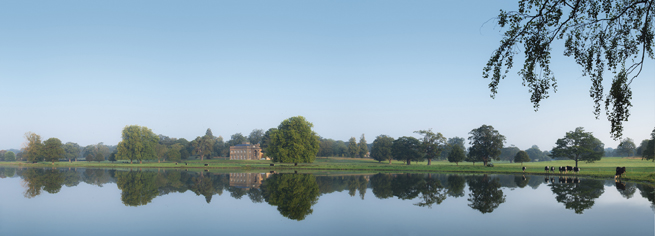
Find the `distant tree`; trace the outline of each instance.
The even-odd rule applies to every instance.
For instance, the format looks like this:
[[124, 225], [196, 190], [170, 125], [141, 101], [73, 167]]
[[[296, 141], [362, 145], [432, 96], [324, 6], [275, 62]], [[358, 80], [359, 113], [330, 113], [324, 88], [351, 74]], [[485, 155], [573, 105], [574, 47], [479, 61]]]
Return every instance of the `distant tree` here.
[[470, 135], [468, 139], [471, 146], [469, 149], [469, 154], [471, 157], [475, 157], [483, 162], [486, 167], [488, 161], [493, 160], [499, 160], [500, 151], [506, 138], [491, 126], [486, 125], [482, 125], [482, 126], [469, 132]]
[[116, 159], [119, 160], [130, 160], [130, 164], [134, 160], [138, 160], [140, 164], [144, 160], [149, 160], [156, 159], [155, 147], [158, 142], [158, 136], [154, 134], [151, 130], [144, 126], [133, 125], [124, 127], [122, 133], [122, 140], [118, 143]]
[[16, 160], [16, 156], [15, 156], [14, 152], [10, 151], [7, 151], [4, 156], [4, 160], [7, 161], [14, 161]]
[[522, 150], [519, 149], [519, 148], [513, 145], [510, 146], [501, 148], [501, 153], [499, 157], [500, 160], [503, 160], [511, 162], [513, 161], [515, 154]]
[[343, 157], [347, 156], [347, 152], [348, 148], [347, 144], [343, 141], [341, 140], [339, 140], [335, 142], [335, 147], [334, 149], [337, 156]]
[[58, 138], [50, 138], [44, 142], [43, 155], [45, 159], [45, 161], [51, 161], [54, 166], [54, 162], [59, 160], [65, 158], [65, 152], [63, 146], [61, 142]]
[[319, 149], [318, 156], [326, 157], [331, 156], [335, 155], [334, 154], [333, 150], [335, 142], [334, 140], [330, 139], [319, 138], [320, 143], [319, 144]]
[[422, 156], [419, 150], [420, 148], [420, 141], [413, 137], [404, 136], [393, 141], [392, 147], [392, 151], [394, 159], [398, 160], [405, 161], [407, 165], [411, 165], [411, 161], [422, 161]]
[[95, 159], [95, 155], [97, 150], [95, 145], [87, 145], [82, 151], [84, 157], [86, 161], [94, 161]]
[[269, 146], [272, 133], [278, 130], [276, 129], [278, 128], [269, 128], [264, 134], [261, 141], [260, 146], [260, 147], [265, 154], [266, 152], [266, 148]]
[[622, 156], [633, 156], [636, 149], [636, 146], [632, 138], [625, 138], [623, 139], [622, 139], [616, 150], [619, 155]]
[[514, 162], [520, 162], [522, 166], [523, 162], [529, 162], [531, 160], [529, 156], [526, 151], [520, 151], [515, 155], [514, 160]]
[[231, 140], [229, 142], [228, 140], [229, 146], [234, 146], [240, 144], [246, 143], [248, 139], [240, 133], [236, 133], [231, 136]]
[[546, 160], [546, 156], [544, 156], [544, 154], [539, 148], [537, 145], [533, 145], [532, 147], [524, 151], [528, 154], [528, 155], [531, 160], [539, 160], [544, 161]]
[[441, 133], [437, 132], [436, 134], [430, 129], [428, 130], [421, 130], [413, 132], [417, 133], [423, 136], [420, 147], [420, 151], [425, 159], [427, 159], [428, 163], [427, 165], [431, 165], [431, 161], [438, 158], [446, 145], [446, 139]]
[[272, 133], [270, 143], [267, 149], [268, 153], [273, 162], [294, 163], [302, 162], [305, 163], [310, 163], [314, 161], [319, 150], [319, 144], [318, 135], [312, 130], [313, 124], [309, 122], [302, 116], [296, 116], [282, 121], [277, 130]]
[[454, 137], [452, 138], [448, 138], [447, 145], [445, 145], [444, 149], [441, 153], [440, 159], [447, 159], [448, 155], [453, 147], [455, 146], [459, 146], [463, 148], [465, 151], [465, 146], [464, 148], [465, 143], [465, 139], [460, 137]]
[[72, 162], [72, 160], [76, 160], [79, 155], [81, 151], [81, 149], [79, 145], [76, 143], [68, 142], [64, 145], [64, 149], [66, 153], [64, 157], [70, 161], [68, 162]]
[[105, 156], [100, 152], [97, 152], [95, 155], [95, 156], [94, 160], [98, 162], [101, 162], [105, 160]]
[[366, 135], [362, 134], [359, 141], [358, 146], [358, 151], [359, 149], [358, 156], [358, 157], [363, 158], [368, 154], [368, 149], [366, 141], [365, 136]]
[[158, 144], [155, 146], [155, 150], [158, 161], [160, 164], [163, 159], [165, 162], [165, 156], [168, 151], [168, 149], [166, 145], [162, 144]]
[[567, 132], [564, 138], [558, 139], [556, 143], [557, 146], [552, 150], [552, 156], [565, 157], [575, 160], [576, 166], [578, 168], [578, 161], [585, 161], [589, 163], [600, 160], [603, 155], [604, 151], [603, 143], [593, 136], [591, 132], [584, 132], [584, 128], [579, 127], [574, 130], [576, 131]]
[[180, 144], [173, 144], [167, 151], [166, 155], [168, 160], [174, 162], [180, 162], [181, 160], [181, 155], [180, 150], [184, 149], [182, 148], [184, 147]]
[[262, 129], [256, 129], [252, 130], [248, 137], [249, 142], [254, 145], [255, 144], [260, 144], [263, 137], [264, 133]]
[[203, 159], [204, 161], [204, 157], [210, 155], [212, 151], [214, 141], [215, 141], [212, 136], [204, 135], [206, 136], [198, 137], [190, 143], [193, 147], [193, 154], [199, 156], [202, 162]]
[[40, 136], [31, 132], [28, 132], [24, 134], [27, 141], [24, 145], [25, 145], [23, 148], [24, 150], [22, 155], [30, 162], [37, 162], [43, 160], [43, 145]]
[[380, 135], [376, 137], [376, 138], [373, 142], [373, 146], [371, 150], [370, 155], [374, 160], [378, 160], [379, 162], [388, 160], [390, 165], [393, 158], [392, 151], [392, 147], [394, 140], [393, 138], [385, 135]]
[[641, 156], [643, 161], [643, 152], [646, 148], [648, 145], [648, 143], [649, 139], [643, 139], [640, 144], [636, 150], [635, 149], [635, 154]]
[[359, 147], [357, 144], [356, 139], [355, 137], [351, 137], [348, 144], [348, 153], [349, 157], [353, 158], [356, 157], [359, 152]]
[[[623, 129], [623, 122], [628, 120], [632, 96], [630, 84], [641, 72], [646, 58], [655, 59], [653, 39], [655, 32], [653, 25], [655, 4], [653, 0], [633, 1], [566, 1], [520, 0], [518, 11], [509, 11], [501, 10], [497, 20], [498, 26], [506, 28], [499, 47], [493, 52], [483, 71], [483, 77], [492, 79], [489, 86], [493, 98], [497, 92], [500, 81], [514, 64], [514, 55], [521, 52], [517, 49], [524, 49], [524, 62], [519, 74], [532, 95], [530, 99], [536, 110], [539, 106], [540, 101], [549, 97], [549, 91], [557, 89], [557, 82], [550, 68], [551, 60], [551, 50], [556, 47], [550, 45], [557, 40], [564, 41], [564, 55], [573, 57], [582, 68], [582, 75], [590, 77], [592, 84], [589, 92], [594, 101], [594, 114], [598, 118], [604, 98], [607, 117], [611, 124], [611, 136], [616, 139], [621, 137]], [[603, 80], [605, 71], [610, 71], [615, 74], [608, 94], [604, 94]]]
[[116, 161], [116, 157], [117, 151], [115, 151], [111, 153], [108, 158], [108, 161], [112, 162], [112, 163]]
[[644, 158], [647, 160], [653, 160], [654, 163], [655, 161], [655, 129], [653, 129], [653, 130], [651, 133], [651, 138], [648, 142], [647, 145], [642, 154], [643, 158]]
[[611, 157], [616, 156], [615, 153], [616, 153], [615, 149], [614, 149], [610, 147], [604, 149], [604, 156], [607, 157]]
[[205, 136], [209, 137], [214, 138], [213, 134], [210, 128], [209, 127], [206, 131], [206, 132]]
[[458, 145], [451, 147], [451, 150], [448, 156], [448, 161], [452, 163], [452, 162], [456, 163], [457, 166], [459, 161], [460, 162], [464, 161], [466, 157], [465, 153], [464, 148]]

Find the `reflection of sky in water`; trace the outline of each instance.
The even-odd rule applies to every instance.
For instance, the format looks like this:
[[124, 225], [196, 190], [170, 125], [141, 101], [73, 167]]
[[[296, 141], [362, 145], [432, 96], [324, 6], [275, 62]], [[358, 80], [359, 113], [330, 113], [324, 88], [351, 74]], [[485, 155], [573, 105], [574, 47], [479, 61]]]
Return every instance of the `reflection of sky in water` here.
[[247, 195], [235, 200], [226, 190], [221, 196], [215, 194], [208, 205], [203, 196], [198, 196], [190, 191], [182, 193], [172, 193], [154, 198], [150, 204], [137, 207], [127, 207], [120, 200], [121, 191], [114, 182], [99, 187], [81, 183], [75, 187], [63, 187], [58, 194], [43, 193], [31, 199], [24, 198], [20, 178], [0, 179], [0, 235], [79, 235], [92, 233], [92, 235], [176, 235], [187, 235], [193, 233], [299, 235], [421, 235], [431, 234], [448, 235], [551, 235], [560, 233], [578, 235], [653, 235], [654, 218], [650, 203], [637, 190], [631, 199], [626, 199], [612, 186], [604, 186], [604, 193], [595, 200], [593, 207], [580, 214], [565, 208], [563, 203], [558, 203], [549, 186], [542, 184], [535, 189], [529, 186], [522, 188], [501, 188], [507, 200], [491, 213], [483, 214], [469, 207], [469, 188], [465, 188], [466, 196], [457, 198], [449, 197], [439, 205], [434, 205], [430, 208], [414, 206], [421, 199], [401, 200], [395, 198], [377, 199], [369, 187], [363, 201], [357, 193], [354, 197], [349, 196], [347, 190], [322, 195], [313, 207], [313, 214], [309, 215], [302, 221], [291, 220], [281, 216], [276, 207], [263, 203], [252, 203]]

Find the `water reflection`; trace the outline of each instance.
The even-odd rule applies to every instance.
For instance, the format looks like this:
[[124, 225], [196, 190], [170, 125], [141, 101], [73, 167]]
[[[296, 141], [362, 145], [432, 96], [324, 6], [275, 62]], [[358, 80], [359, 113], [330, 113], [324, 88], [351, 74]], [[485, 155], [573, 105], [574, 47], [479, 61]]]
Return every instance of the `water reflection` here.
[[247, 198], [254, 203], [266, 203], [276, 207], [280, 214], [290, 219], [301, 221], [313, 213], [313, 208], [321, 195], [337, 192], [347, 192], [349, 196], [364, 199], [369, 188], [375, 198], [382, 199], [396, 198], [403, 200], [413, 200], [412, 204], [419, 207], [434, 208], [445, 202], [449, 198], [468, 197], [468, 207], [484, 214], [493, 212], [507, 201], [503, 190], [530, 187], [536, 189], [543, 183], [555, 196], [554, 200], [578, 214], [592, 208], [597, 200], [605, 191], [605, 186], [615, 188], [624, 199], [635, 198], [638, 189], [641, 196], [651, 202], [651, 206], [655, 211], [655, 191], [653, 186], [628, 182], [544, 176], [502, 175], [399, 174], [347, 175], [278, 174], [264, 173], [243, 173], [221, 174], [177, 170], [143, 171], [92, 169], [4, 168], [0, 167], [0, 178], [21, 177], [25, 198], [33, 198], [45, 192], [55, 194], [61, 191], [62, 186], [73, 187], [82, 183], [102, 187], [109, 183], [115, 183], [121, 191], [120, 199], [125, 206], [141, 206], [151, 203], [154, 198], [171, 193], [183, 193], [189, 191], [203, 197], [209, 205], [214, 195], [222, 195], [226, 190], [232, 198], [239, 199]]

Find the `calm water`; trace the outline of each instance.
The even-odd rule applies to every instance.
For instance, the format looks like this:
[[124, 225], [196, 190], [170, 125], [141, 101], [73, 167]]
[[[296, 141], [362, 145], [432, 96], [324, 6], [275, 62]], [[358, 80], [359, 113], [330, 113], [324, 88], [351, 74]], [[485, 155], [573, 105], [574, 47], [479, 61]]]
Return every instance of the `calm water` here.
[[649, 185], [603, 180], [533, 176], [496, 175], [403, 174], [295, 174], [245, 173], [218, 174], [168, 170], [130, 171], [99, 169], [82, 169], [0, 168], [0, 235], [186, 235], [197, 233], [251, 235], [469, 235], [655, 235], [654, 189]]

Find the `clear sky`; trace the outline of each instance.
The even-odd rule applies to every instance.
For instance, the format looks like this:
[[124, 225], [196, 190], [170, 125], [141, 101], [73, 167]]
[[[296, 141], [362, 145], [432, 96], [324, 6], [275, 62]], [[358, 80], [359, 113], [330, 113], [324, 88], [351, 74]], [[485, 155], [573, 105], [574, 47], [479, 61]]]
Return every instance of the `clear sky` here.
[[[559, 84], [558, 91], [542, 103], [539, 111], [534, 113], [527, 88], [523, 86], [514, 68], [502, 82], [496, 99], [491, 99], [487, 80], [482, 78], [482, 69], [503, 35], [492, 19], [502, 9], [517, 9], [517, 1], [248, 1], [81, 1], [0, 1], [0, 109], [0, 149], [20, 148], [28, 131], [41, 135], [44, 140], [54, 136], [65, 142], [118, 144], [122, 127], [135, 124], [148, 127], [158, 134], [189, 139], [204, 135], [207, 128], [227, 139], [237, 131], [247, 136], [252, 130], [276, 127], [284, 119], [299, 115], [307, 117], [321, 137], [344, 140], [365, 134], [369, 143], [380, 133], [396, 137], [414, 135], [413, 131], [430, 128], [449, 137], [468, 137], [468, 132], [484, 124], [491, 125], [507, 138], [507, 144], [526, 149], [535, 143], [543, 150], [550, 150], [565, 133], [581, 126], [603, 141], [606, 147], [615, 147], [618, 143], [609, 137], [610, 125], [603, 114], [598, 121], [593, 117], [593, 103], [588, 93], [591, 83], [572, 58], [562, 56], [562, 41], [553, 52], [552, 67]], [[633, 108], [623, 134], [638, 143], [647, 138], [655, 126], [655, 62], [648, 60], [640, 77], [633, 81]], [[606, 74], [605, 86], [608, 90], [612, 75]]]

